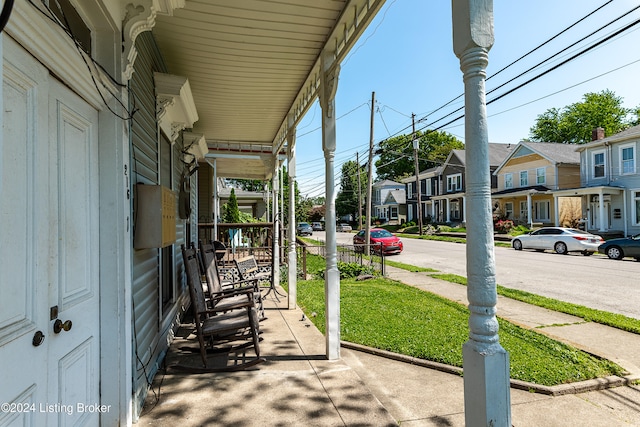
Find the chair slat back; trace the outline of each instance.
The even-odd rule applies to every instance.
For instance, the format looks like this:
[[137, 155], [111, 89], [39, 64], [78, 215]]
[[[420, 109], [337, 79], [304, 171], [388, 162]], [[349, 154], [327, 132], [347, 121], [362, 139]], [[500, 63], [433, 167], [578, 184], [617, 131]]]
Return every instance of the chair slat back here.
[[200, 276], [197, 253], [195, 248], [186, 248], [183, 243], [182, 248], [183, 259], [192, 302], [196, 314], [206, 312], [206, 304], [201, 281]]
[[200, 241], [200, 251], [204, 265], [207, 283], [209, 290], [212, 294], [222, 291], [222, 287], [219, 274], [217, 267], [216, 254], [214, 244], [207, 244]]
[[240, 278], [244, 280], [253, 277], [251, 276], [258, 272], [258, 266], [256, 260], [254, 256], [251, 255], [240, 259], [234, 259]]

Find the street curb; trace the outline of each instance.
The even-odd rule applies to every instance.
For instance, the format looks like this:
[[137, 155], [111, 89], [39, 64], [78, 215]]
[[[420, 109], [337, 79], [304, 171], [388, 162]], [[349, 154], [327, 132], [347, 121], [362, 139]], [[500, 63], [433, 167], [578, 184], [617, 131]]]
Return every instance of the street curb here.
[[[559, 396], [572, 394], [576, 394], [618, 387], [632, 384], [640, 380], [640, 375], [630, 375], [625, 377], [611, 376], [552, 386], [546, 386], [524, 381], [514, 379], [510, 379], [510, 385], [512, 388], [553, 396]], [[409, 364], [436, 370], [447, 373], [463, 376], [463, 369], [458, 367], [408, 356], [366, 346], [341, 340], [340, 343], [343, 348], [379, 356]]]

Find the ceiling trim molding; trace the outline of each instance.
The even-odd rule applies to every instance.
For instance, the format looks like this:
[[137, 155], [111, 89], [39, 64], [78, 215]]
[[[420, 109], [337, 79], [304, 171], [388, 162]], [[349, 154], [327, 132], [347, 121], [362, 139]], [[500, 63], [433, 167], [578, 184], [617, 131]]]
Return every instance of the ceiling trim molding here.
[[[335, 52], [334, 66], [338, 67], [385, 2], [385, 0], [350, 0], [336, 24], [322, 51]], [[273, 142], [273, 153], [279, 152], [285, 144], [291, 128], [295, 127], [314, 102], [319, 92], [321, 67], [320, 60], [322, 54], [320, 54], [303, 85], [297, 95], [288, 113], [284, 118]]]

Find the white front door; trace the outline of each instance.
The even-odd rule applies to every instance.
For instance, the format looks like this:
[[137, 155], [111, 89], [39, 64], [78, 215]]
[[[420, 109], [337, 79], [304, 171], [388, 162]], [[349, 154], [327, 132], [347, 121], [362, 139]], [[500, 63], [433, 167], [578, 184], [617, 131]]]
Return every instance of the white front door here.
[[600, 214], [600, 203], [597, 201], [590, 203], [590, 220], [589, 225], [591, 229], [598, 229], [601, 231], [605, 231], [611, 227], [610, 220], [610, 201], [604, 201], [604, 216], [601, 221]]
[[98, 201], [97, 112], [48, 73], [44, 67], [8, 37], [4, 37], [3, 138], [0, 147], [0, 318], [0, 403], [9, 404], [0, 410], [0, 425], [98, 425], [99, 411], [109, 409], [99, 407], [99, 364]]

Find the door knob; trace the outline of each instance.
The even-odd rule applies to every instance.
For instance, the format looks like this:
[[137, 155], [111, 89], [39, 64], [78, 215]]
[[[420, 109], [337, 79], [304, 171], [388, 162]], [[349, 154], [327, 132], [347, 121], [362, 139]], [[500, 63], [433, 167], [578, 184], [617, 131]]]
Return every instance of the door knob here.
[[65, 331], [69, 331], [72, 327], [72, 322], [71, 320], [67, 320], [63, 322], [59, 319], [56, 319], [53, 326], [54, 333], [58, 334], [59, 333], [64, 330]]

